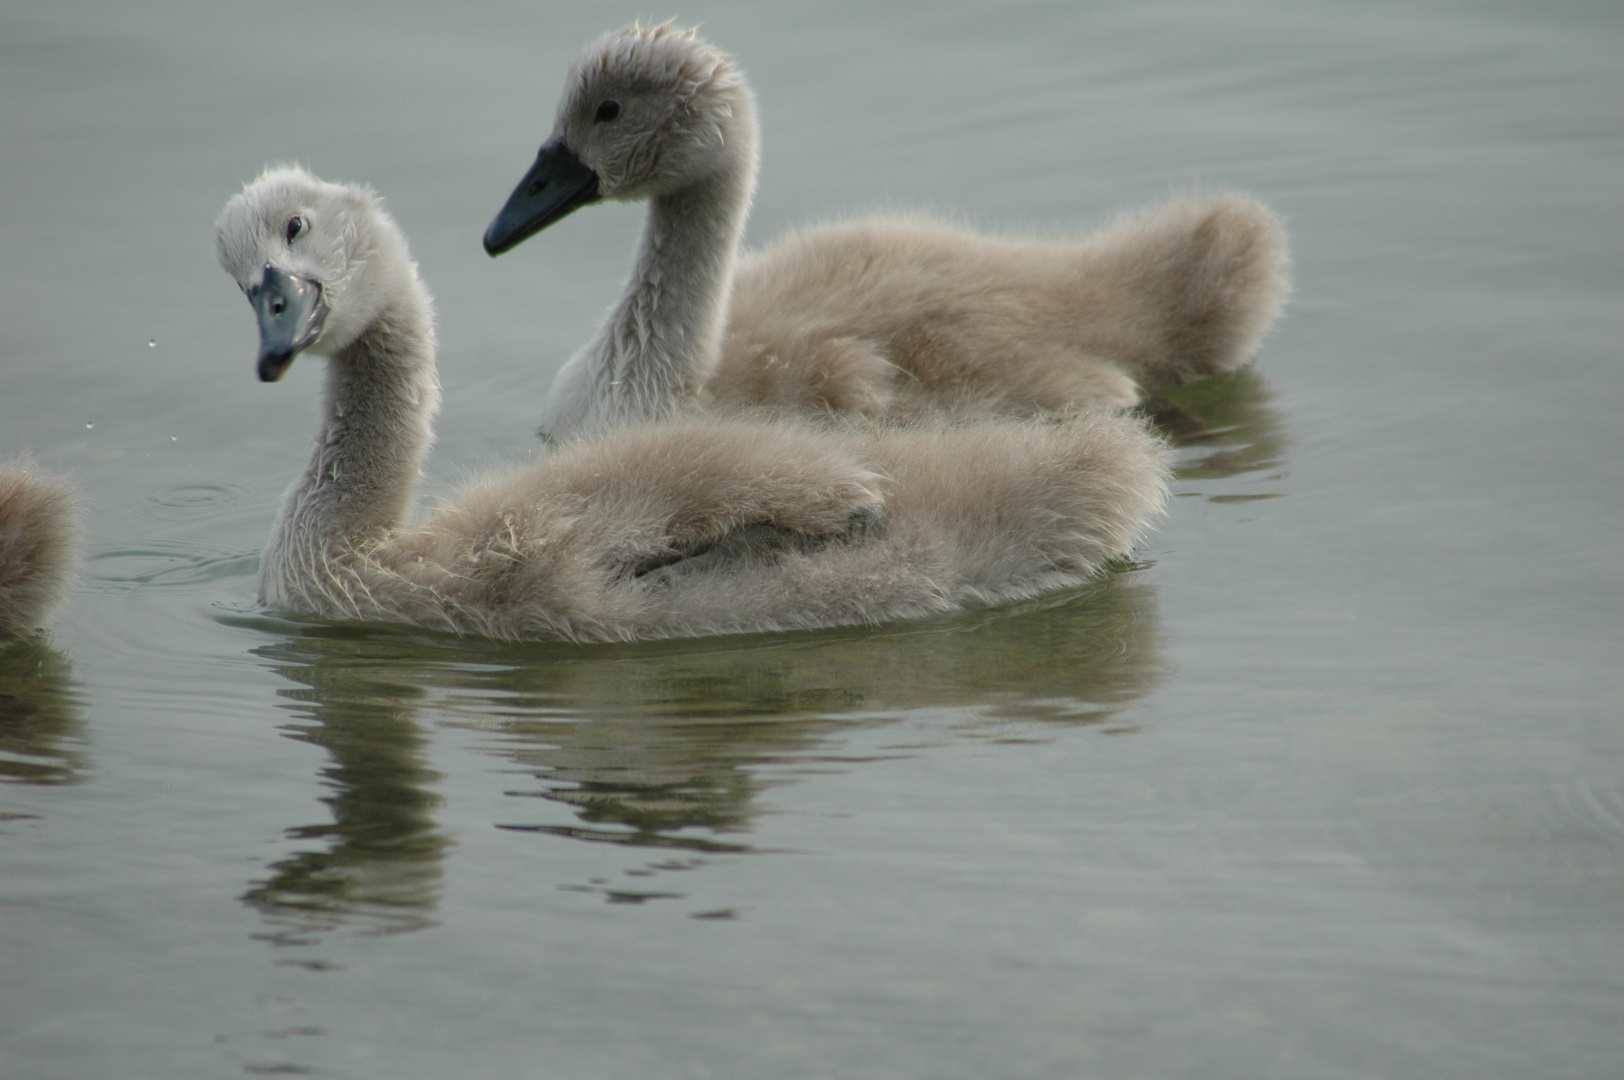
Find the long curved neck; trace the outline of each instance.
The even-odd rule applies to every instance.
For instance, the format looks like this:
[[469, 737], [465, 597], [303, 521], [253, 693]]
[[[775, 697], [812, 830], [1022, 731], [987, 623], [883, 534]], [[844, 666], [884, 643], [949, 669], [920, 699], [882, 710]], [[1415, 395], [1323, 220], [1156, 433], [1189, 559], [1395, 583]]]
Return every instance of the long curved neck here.
[[337, 547], [380, 536], [406, 520], [423, 460], [433, 442], [432, 425], [439, 401], [431, 310], [426, 292], [414, 276], [356, 341], [329, 359], [322, 419], [310, 463], [284, 499], [280, 517], [266, 553], [265, 575], [285, 577]]
[[553, 393], [555, 435], [666, 415], [677, 403], [698, 393], [719, 362], [734, 267], [754, 188], [756, 165], [753, 136], [729, 157], [733, 164], [702, 181], [653, 198], [630, 279], [618, 304], [596, 336], [560, 376]]

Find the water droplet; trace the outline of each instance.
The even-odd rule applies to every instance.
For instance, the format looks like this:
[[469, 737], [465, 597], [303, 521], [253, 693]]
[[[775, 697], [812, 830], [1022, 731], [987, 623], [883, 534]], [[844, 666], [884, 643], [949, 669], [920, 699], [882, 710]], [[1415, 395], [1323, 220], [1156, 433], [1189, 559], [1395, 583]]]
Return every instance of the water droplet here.
[[148, 346], [149, 344], [149, 348], [156, 348], [156, 339], [149, 339]]
[[171, 441], [178, 441], [178, 437], [175, 436], [171, 436]]
[[85, 427], [88, 430], [95, 428], [93, 423], [86, 423]]

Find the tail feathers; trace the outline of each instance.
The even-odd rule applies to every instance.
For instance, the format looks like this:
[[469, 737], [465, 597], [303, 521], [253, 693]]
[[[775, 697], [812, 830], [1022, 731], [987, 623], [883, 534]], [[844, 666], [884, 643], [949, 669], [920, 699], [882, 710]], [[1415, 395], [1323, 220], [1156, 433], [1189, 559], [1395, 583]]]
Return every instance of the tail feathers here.
[[72, 486], [65, 481], [40, 475], [29, 460], [20, 459], [0, 464], [0, 644], [27, 635], [39, 626], [50, 607], [61, 599], [75, 562], [79, 527], [77, 504]]
[[1151, 319], [1162, 323], [1161, 348], [1153, 350], [1138, 379], [1147, 387], [1171, 385], [1234, 369], [1250, 360], [1279, 315], [1291, 290], [1289, 250], [1285, 228], [1273, 211], [1248, 195], [1231, 192], [1184, 199], [1119, 224], [1110, 231], [1134, 266], [1131, 272], [1157, 310]]

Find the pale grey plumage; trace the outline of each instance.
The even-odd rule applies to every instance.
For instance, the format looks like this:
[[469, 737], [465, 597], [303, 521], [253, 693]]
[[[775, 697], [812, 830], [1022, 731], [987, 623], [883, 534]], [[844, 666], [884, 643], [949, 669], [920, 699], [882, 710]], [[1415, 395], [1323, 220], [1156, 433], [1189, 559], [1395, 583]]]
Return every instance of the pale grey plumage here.
[[0, 645], [25, 636], [39, 627], [50, 608], [62, 598], [75, 563], [80, 514], [73, 488], [66, 480], [42, 475], [28, 458], [17, 458], [0, 464]]
[[598, 178], [593, 197], [650, 201], [647, 224], [624, 296], [598, 335], [560, 369], [546, 403], [543, 428], [558, 436], [666, 414], [683, 407], [770, 405], [802, 411], [897, 419], [947, 411], [968, 415], [1056, 413], [1087, 404], [1134, 405], [1145, 389], [1233, 368], [1251, 358], [1289, 293], [1287, 242], [1278, 218], [1256, 200], [1235, 192], [1174, 200], [1071, 242], [992, 237], [920, 215], [859, 220], [801, 230], [755, 254], [737, 255], [758, 169], [756, 109], [748, 84], [735, 62], [688, 30], [636, 24], [592, 43], [571, 66], [548, 147], [563, 146]]

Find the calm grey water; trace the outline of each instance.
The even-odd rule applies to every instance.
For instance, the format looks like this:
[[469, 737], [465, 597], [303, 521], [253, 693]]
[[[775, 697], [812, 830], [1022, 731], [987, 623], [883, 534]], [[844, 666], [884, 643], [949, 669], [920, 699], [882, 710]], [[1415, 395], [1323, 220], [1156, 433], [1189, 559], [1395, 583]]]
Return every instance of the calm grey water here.
[[1299, 295], [1254, 369], [1156, 402], [1157, 418], [1182, 447], [1178, 498], [1134, 570], [1045, 602], [924, 625], [630, 647], [522, 647], [284, 622], [254, 606], [256, 555], [315, 425], [316, 364], [271, 387], [253, 380], [253, 317], [211, 255], [214, 213], [265, 162], [296, 160], [387, 194], [439, 299], [446, 406], [429, 489], [533, 449], [540, 394], [616, 294], [641, 217], [638, 208], [594, 208], [493, 263], [478, 238], [546, 133], [566, 62], [588, 38], [649, 11], [617, 4], [66, 3], [0, 9], [0, 455], [23, 449], [79, 482], [89, 506], [87, 561], [45, 640], [0, 655], [0, 1075], [9, 1078], [316, 1076], [368, 1078], [1616, 1077], [1624, 1060], [1624, 370], [1624, 11], [1615, 2], [871, 3], [693, 3], [677, 12], [744, 59], [760, 95], [766, 159], [752, 237], [844, 212], [923, 205], [1002, 228], [1074, 229], [1194, 186], [1252, 189], [1290, 220]]

